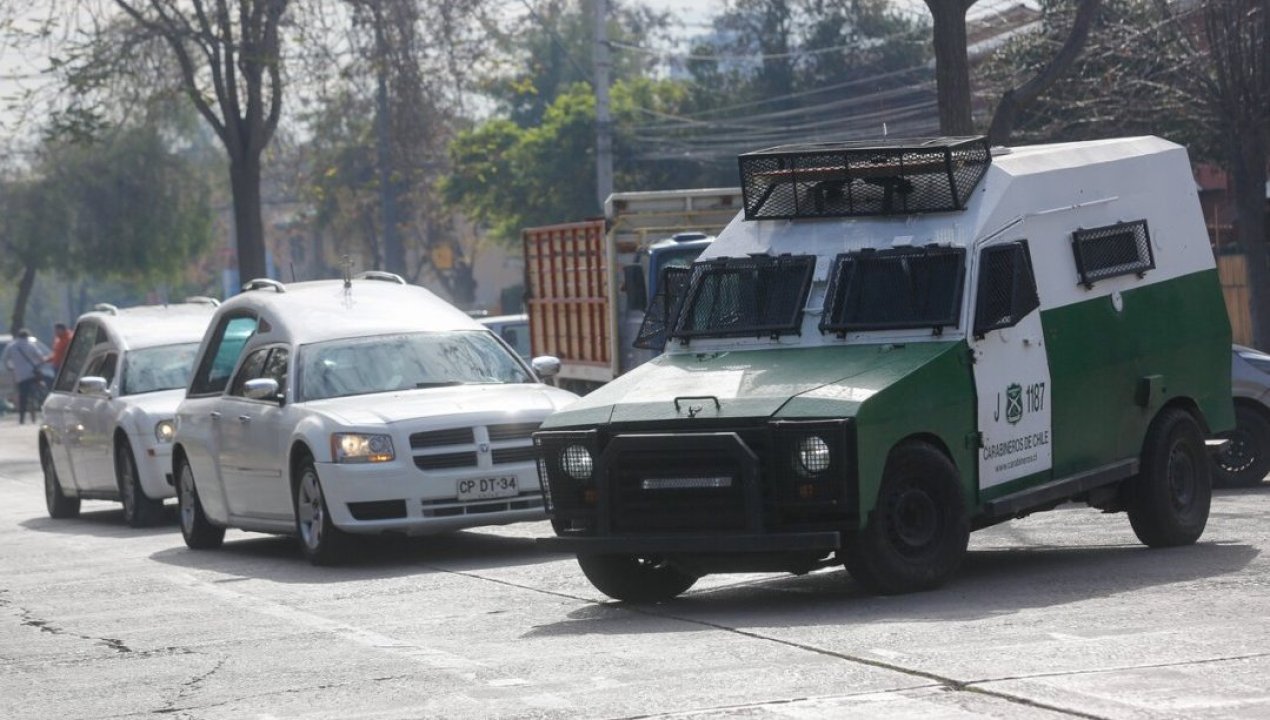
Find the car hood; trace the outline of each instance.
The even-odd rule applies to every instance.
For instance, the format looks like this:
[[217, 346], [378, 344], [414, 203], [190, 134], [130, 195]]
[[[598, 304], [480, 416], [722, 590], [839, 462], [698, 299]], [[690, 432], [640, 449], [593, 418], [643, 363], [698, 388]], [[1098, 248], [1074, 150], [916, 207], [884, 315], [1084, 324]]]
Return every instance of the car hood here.
[[694, 354], [663, 355], [612, 382], [556, 414], [543, 427], [568, 427], [695, 418], [762, 418], [781, 414], [790, 402], [804, 395], [834, 401], [834, 416], [851, 416], [861, 403], [948, 349], [950, 342], [926, 342], [903, 344], [833, 345]]
[[500, 385], [468, 385], [326, 399], [305, 403], [307, 409], [325, 414], [337, 422], [350, 426], [379, 425], [440, 416], [504, 415], [517, 417], [527, 415], [544, 416], [576, 399], [574, 394], [545, 385], [524, 383]]
[[134, 412], [139, 412], [155, 418], [169, 418], [174, 417], [178, 406], [185, 395], [185, 388], [124, 396], [118, 399]]

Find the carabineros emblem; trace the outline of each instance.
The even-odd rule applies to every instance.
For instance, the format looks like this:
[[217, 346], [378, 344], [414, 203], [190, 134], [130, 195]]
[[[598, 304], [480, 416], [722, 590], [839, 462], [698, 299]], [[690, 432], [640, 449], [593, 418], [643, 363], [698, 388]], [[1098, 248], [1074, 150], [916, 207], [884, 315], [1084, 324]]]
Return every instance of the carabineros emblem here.
[[1017, 424], [1022, 418], [1024, 413], [1022, 397], [1022, 387], [1016, 383], [1008, 386], [1006, 393], [1006, 418], [1008, 423], [1013, 424]]

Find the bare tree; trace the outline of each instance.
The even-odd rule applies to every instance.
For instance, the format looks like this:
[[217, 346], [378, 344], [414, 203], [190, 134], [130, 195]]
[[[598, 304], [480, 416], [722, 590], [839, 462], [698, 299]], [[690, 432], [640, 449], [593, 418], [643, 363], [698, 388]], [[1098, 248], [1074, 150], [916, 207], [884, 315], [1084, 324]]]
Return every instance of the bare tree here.
[[[975, 132], [972, 110], [970, 75], [970, 61], [967, 42], [966, 13], [978, 0], [924, 0], [932, 16], [938, 106], [941, 133], [945, 135], [969, 135]], [[1037, 98], [1068, 70], [1082, 49], [1101, 0], [1078, 0], [1076, 19], [1067, 40], [1051, 62], [1034, 77], [1003, 96], [993, 118], [990, 134], [995, 142], [1002, 142], [1008, 138], [1018, 113]]]
[[261, 198], [261, 156], [277, 128], [281, 111], [283, 90], [280, 27], [289, 0], [114, 0], [114, 4], [144, 32], [165, 42], [174, 59], [184, 93], [223, 144], [228, 156], [239, 272], [243, 279], [266, 275], [264, 232]]
[[1207, 59], [1206, 66], [1188, 76], [1195, 80], [1196, 96], [1221, 131], [1223, 152], [1230, 175], [1236, 210], [1236, 237], [1247, 258], [1250, 277], [1254, 342], [1259, 347], [1270, 347], [1270, 253], [1267, 248], [1266, 199], [1268, 148], [1270, 144], [1270, 70], [1268, 57], [1267, 27], [1269, 12], [1267, 0], [1205, 0], [1201, 9], [1202, 23], [1192, 23], [1195, 57]]
[[1006, 90], [1001, 96], [993, 116], [988, 135], [993, 144], [1007, 145], [1021, 111], [1033, 103], [1069, 71], [1086, 44], [1090, 32], [1102, 0], [1079, 0], [1071, 29], [1064, 43], [1055, 55], [1036, 75], [1017, 87]]

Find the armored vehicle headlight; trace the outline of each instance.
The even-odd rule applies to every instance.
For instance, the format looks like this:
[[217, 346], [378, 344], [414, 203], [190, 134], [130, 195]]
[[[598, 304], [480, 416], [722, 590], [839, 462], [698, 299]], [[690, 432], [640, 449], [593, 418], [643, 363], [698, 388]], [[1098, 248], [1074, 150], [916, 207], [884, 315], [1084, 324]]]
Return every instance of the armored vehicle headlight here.
[[589, 480], [592, 476], [594, 469], [593, 457], [588, 449], [582, 445], [575, 444], [565, 447], [560, 456], [561, 467], [567, 475], [575, 480], [582, 481]]
[[802, 475], [816, 475], [828, 469], [831, 461], [831, 454], [829, 445], [820, 436], [812, 435], [804, 438], [799, 442], [795, 454], [796, 467]]
[[336, 433], [331, 436], [332, 457], [335, 463], [372, 463], [387, 462], [394, 459], [395, 455], [391, 436], [380, 434]]
[[155, 427], [154, 431], [156, 439], [159, 443], [172, 443], [176, 430], [175, 421], [170, 419], [166, 419], [158, 422]]

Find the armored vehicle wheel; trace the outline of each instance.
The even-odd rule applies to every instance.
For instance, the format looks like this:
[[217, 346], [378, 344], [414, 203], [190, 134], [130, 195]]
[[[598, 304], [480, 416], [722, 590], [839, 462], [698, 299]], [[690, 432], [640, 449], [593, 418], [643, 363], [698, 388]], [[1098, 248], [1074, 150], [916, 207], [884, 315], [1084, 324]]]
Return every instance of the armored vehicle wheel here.
[[1211, 468], [1200, 427], [1191, 415], [1179, 409], [1169, 408], [1162, 411], [1152, 423], [1144, 443], [1140, 473], [1129, 480], [1127, 510], [1132, 527], [1139, 540], [1150, 547], [1167, 547], [1190, 544], [1198, 539], [1206, 526], [1211, 500]]
[[224, 528], [212, 524], [205, 514], [196, 488], [194, 476], [188, 462], [182, 460], [177, 468], [178, 486], [177, 490], [180, 525], [185, 544], [192, 549], [215, 549], [222, 545], [225, 532]]
[[79, 497], [70, 497], [64, 494], [60, 487], [52, 457], [48, 449], [42, 442], [40, 448], [40, 457], [43, 476], [47, 512], [52, 519], [65, 519], [74, 518], [79, 515], [81, 503]]
[[1239, 404], [1235, 406], [1236, 429], [1225, 437], [1230, 441], [1215, 459], [1214, 487], [1250, 487], [1261, 483], [1270, 471], [1270, 421], [1260, 412], [1254, 408]]
[[846, 550], [845, 564], [852, 577], [872, 593], [895, 594], [932, 589], [944, 583], [959, 567], [968, 546], [969, 527], [956, 468], [949, 459], [936, 449], [924, 443], [904, 443], [893, 450], [888, 460], [875, 508], [866, 527]]
[[313, 464], [310, 459], [303, 465], [295, 494], [295, 509], [297, 532], [301, 547], [307, 559], [314, 565], [333, 565], [347, 558], [350, 537], [333, 524], [322, 490], [320, 480]]
[[115, 452], [116, 477], [124, 512], [125, 521], [131, 527], [143, 527], [157, 524], [162, 516], [163, 501], [150, 499], [144, 492], [140, 484], [134, 456], [127, 441], [118, 442]]
[[698, 578], [669, 565], [659, 558], [628, 555], [579, 555], [578, 562], [584, 574], [595, 587], [607, 596], [620, 601], [639, 603], [653, 603], [673, 598], [691, 588]]

